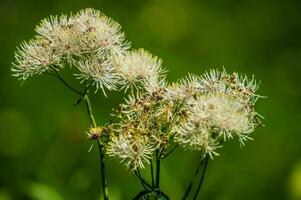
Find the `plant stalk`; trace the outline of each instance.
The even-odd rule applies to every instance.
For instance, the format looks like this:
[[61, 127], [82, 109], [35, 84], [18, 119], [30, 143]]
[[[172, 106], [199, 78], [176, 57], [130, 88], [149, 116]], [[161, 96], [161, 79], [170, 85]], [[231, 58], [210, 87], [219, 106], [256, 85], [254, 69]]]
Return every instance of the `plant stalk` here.
[[159, 190], [160, 182], [160, 159], [159, 150], [156, 150], [156, 182], [155, 189]]
[[151, 177], [152, 183], [152, 187], [153, 189], [155, 185], [154, 178], [154, 173], [153, 169], [154, 171], [153, 167], [153, 163], [151, 158], [150, 161], [150, 166], [151, 170], [150, 168], [151, 172]]
[[83, 96], [83, 94], [79, 91], [74, 88], [69, 84], [65, 81], [55, 68], [53, 68], [54, 72], [55, 70], [56, 76], [59, 80], [60, 81], [62, 81], [60, 82], [64, 84], [64, 85], [75, 93], [81, 96]]
[[193, 198], [193, 200], [196, 200], [201, 188], [202, 184], [204, 180], [207, 167], [209, 159], [209, 158], [208, 154], [205, 158], [204, 164], [202, 172], [201, 179], [197, 187], [196, 193], [195, 194]]
[[[87, 87], [83, 93], [80, 92], [74, 88], [63, 79], [55, 68], [54, 69], [56, 76], [61, 83], [75, 93], [81, 96], [81, 98], [85, 101], [87, 110], [89, 117], [90, 122], [92, 126], [92, 127], [96, 128], [97, 126], [93, 113], [91, 103], [88, 94], [89, 93], [88, 88], [90, 87]], [[97, 140], [97, 145], [99, 150], [100, 158], [100, 164], [101, 180], [102, 184], [103, 198], [104, 200], [108, 200], [109, 199], [108, 194], [108, 188], [106, 176], [105, 165], [105, 149], [104, 145], [101, 144], [99, 140]]]
[[198, 174], [199, 174], [200, 170], [204, 163], [204, 159], [202, 158], [201, 157], [199, 164], [196, 169], [195, 172], [195, 173], [187, 188], [185, 193], [183, 197], [182, 196], [182, 200], [186, 200], [191, 191], [193, 185], [196, 179]]
[[153, 187], [149, 184], [147, 182], [141, 175], [139, 170], [135, 170], [134, 173], [139, 179], [141, 183], [145, 190], [146, 188], [147, 191], [152, 190], [153, 190]]
[[[99, 140], [97, 140], [98, 147], [100, 156], [100, 162], [101, 180], [102, 184], [103, 198], [104, 200], [108, 200], [108, 188], [106, 176], [105, 167], [105, 149], [104, 145], [101, 144]], [[88, 94], [89, 91], [87, 89], [84, 98], [86, 105], [87, 110], [91, 124], [95, 129], [97, 126], [93, 113], [91, 103]]]

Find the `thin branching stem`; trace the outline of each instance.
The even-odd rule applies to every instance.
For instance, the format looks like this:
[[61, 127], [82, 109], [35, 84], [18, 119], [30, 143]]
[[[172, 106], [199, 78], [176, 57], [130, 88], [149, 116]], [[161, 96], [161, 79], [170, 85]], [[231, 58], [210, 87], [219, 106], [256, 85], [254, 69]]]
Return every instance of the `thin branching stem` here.
[[160, 153], [158, 148], [156, 151], [156, 182], [155, 189], [158, 189], [159, 191], [160, 181]]
[[[100, 156], [100, 161], [101, 179], [102, 184], [103, 198], [104, 200], [108, 200], [108, 189], [106, 176], [105, 167], [105, 149], [104, 145], [101, 144], [99, 140], [97, 140], [98, 147]], [[89, 90], [87, 88], [85, 91], [84, 101], [85, 100], [87, 110], [92, 127], [96, 128], [97, 126], [93, 113], [91, 103], [88, 94], [89, 94]]]
[[95, 119], [93, 115], [91, 104], [88, 94], [85, 94], [84, 98], [83, 99], [85, 100], [86, 106], [87, 111], [89, 116], [90, 122], [92, 126], [92, 127], [96, 128], [97, 126]]
[[169, 149], [169, 153], [168, 151], [165, 155], [163, 155], [161, 159], [164, 159], [170, 155], [178, 146], [178, 144], [176, 144], [170, 151]]
[[147, 182], [141, 175], [139, 170], [135, 170], [134, 173], [138, 178], [140, 180], [141, 184], [144, 188], [145, 190], [150, 191], [148, 190], [153, 190], [153, 187], [148, 183]]
[[68, 88], [77, 94], [81, 96], [83, 96], [83, 94], [79, 91], [66, 82], [55, 68], [54, 70], [56, 74], [56, 77]]
[[193, 177], [189, 184], [183, 197], [182, 196], [182, 200], [186, 200], [191, 191], [192, 188], [194, 183], [197, 178], [198, 173], [199, 175], [200, 170], [204, 163], [204, 157], [203, 159], [201, 156], [200, 161], [196, 169]]
[[108, 194], [108, 189], [106, 176], [105, 167], [105, 149], [104, 145], [100, 144], [100, 142], [98, 139], [97, 141], [100, 157], [100, 164], [101, 176], [102, 186], [103, 194], [103, 198], [104, 200], [108, 200], [109, 199]]
[[[72, 91], [81, 96], [81, 100], [82, 98], [85, 102], [87, 110], [89, 117], [90, 122], [92, 127], [96, 128], [97, 126], [93, 113], [91, 103], [88, 95], [89, 93], [89, 87], [87, 86], [83, 94], [74, 88], [64, 80], [62, 76], [60, 76], [60, 75], [56, 69], [54, 69], [56, 76], [60, 82]], [[108, 189], [106, 176], [105, 167], [105, 147], [101, 144], [99, 140], [97, 140], [98, 147], [100, 156], [100, 165], [102, 188], [103, 194], [103, 198], [104, 200], [108, 200], [109, 199], [108, 194]]]
[[204, 180], [207, 167], [209, 159], [209, 158], [208, 154], [205, 158], [204, 164], [202, 172], [201, 179], [197, 187], [197, 189], [194, 195], [193, 200], [196, 200], [200, 191], [202, 184]]
[[154, 172], [152, 159], [150, 159], [150, 165], [151, 177], [152, 183], [152, 187], [153, 189], [155, 185], [154, 178]]

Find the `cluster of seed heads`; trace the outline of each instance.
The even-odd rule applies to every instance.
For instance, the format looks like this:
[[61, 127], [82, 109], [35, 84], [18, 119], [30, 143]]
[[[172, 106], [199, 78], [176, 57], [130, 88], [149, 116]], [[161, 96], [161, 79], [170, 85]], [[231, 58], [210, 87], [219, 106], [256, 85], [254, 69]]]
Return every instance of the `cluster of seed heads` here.
[[161, 67], [161, 61], [155, 56], [142, 49], [136, 50], [130, 50], [130, 43], [126, 41], [124, 33], [120, 31], [121, 27], [118, 23], [107, 17], [97, 10], [91, 9], [84, 9], [73, 15], [69, 16], [63, 15], [59, 17], [52, 16], [43, 20], [36, 28], [36, 36], [28, 42], [23, 42], [16, 53], [16, 61], [13, 65], [12, 71], [14, 75], [20, 79], [25, 80], [29, 77], [38, 74], [51, 70], [59, 70], [67, 64], [77, 69], [75, 76], [83, 82], [90, 82], [98, 89], [105, 91], [105, 89], [112, 90], [119, 87], [127, 89], [134, 86], [150, 89], [157, 86], [155, 85], [162, 74]]
[[174, 83], [168, 83], [165, 79], [165, 71], [162, 67], [162, 60], [142, 49], [135, 50], [131, 49], [119, 24], [96, 10], [90, 9], [84, 9], [73, 15], [67, 16], [51, 17], [43, 20], [36, 28], [36, 36], [28, 42], [23, 42], [16, 54], [16, 60], [12, 68], [13, 75], [25, 81], [28, 77], [46, 72], [57, 71], [68, 64], [77, 71], [73, 74], [84, 84], [89, 84], [102, 91], [119, 89], [129, 91], [129, 97], [112, 114], [114, 118], [113, 122], [106, 126], [97, 128], [91, 128], [88, 132], [88, 138], [98, 140], [104, 144], [108, 155], [119, 158], [127, 166], [133, 170], [145, 167], [154, 156], [164, 158], [174, 146], [181, 146], [186, 149], [201, 151], [203, 156], [208, 156], [212, 158], [218, 154], [218, 149], [222, 147], [227, 140], [237, 138], [243, 146], [246, 140], [251, 139], [249, 135], [254, 131], [255, 127], [260, 125], [260, 116], [254, 109], [255, 103], [259, 97], [256, 93], [258, 87], [254, 78], [250, 79], [236, 73], [229, 74], [224, 70], [212, 70], [200, 76], [190, 75]]

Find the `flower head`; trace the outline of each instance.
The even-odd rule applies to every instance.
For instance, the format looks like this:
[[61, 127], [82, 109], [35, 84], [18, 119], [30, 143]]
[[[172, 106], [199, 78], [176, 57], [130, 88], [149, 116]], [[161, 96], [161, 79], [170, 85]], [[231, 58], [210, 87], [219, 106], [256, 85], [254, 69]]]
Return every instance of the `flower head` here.
[[94, 128], [90, 128], [88, 132], [87, 133], [89, 139], [96, 140], [100, 138], [103, 131], [103, 128], [101, 127], [98, 127]]
[[252, 116], [238, 100], [233, 97], [226, 94], [215, 93], [211, 94], [207, 94], [201, 95], [193, 102], [192, 107], [188, 109], [189, 115], [186, 122], [183, 123], [174, 130], [177, 132], [176, 141], [191, 149], [197, 149], [209, 154], [212, 158], [212, 155], [218, 155], [213, 151], [220, 146], [219, 142], [236, 137], [238, 137], [240, 141], [244, 141], [253, 130], [255, 126], [253, 122]]
[[115, 56], [115, 63], [117, 72], [120, 77], [121, 86], [126, 90], [130, 88], [139, 88], [144, 87], [147, 91], [151, 92], [159, 88], [162, 81], [162, 75], [164, 71], [161, 67], [161, 60], [155, 56], [142, 49], [131, 51], [121, 56]]
[[210, 71], [205, 73], [200, 79], [202, 88], [201, 87], [202, 92], [216, 92], [225, 93], [235, 97], [236, 98], [240, 101], [246, 104], [255, 103], [256, 101], [260, 96], [255, 93], [257, 91], [258, 87], [258, 86], [255, 79], [254, 80], [254, 75], [250, 80], [247, 76], [243, 75], [240, 75], [236, 73], [228, 74], [225, 69], [222, 71], [214, 70], [210, 70]]
[[190, 98], [192, 98], [198, 93], [200, 93], [201, 85], [200, 81], [200, 77], [196, 75], [190, 74], [187, 77], [180, 79], [180, 81], [171, 84], [166, 87], [166, 92], [164, 96], [164, 98], [169, 100], [172, 101], [181, 101], [186, 100]]
[[242, 145], [248, 139], [250, 139], [249, 134], [253, 132], [255, 127], [259, 125], [257, 119], [258, 115], [254, 109], [254, 105], [259, 96], [255, 94], [257, 87], [254, 78], [250, 80], [243, 76], [238, 76], [236, 73], [228, 74], [224, 71], [212, 70], [200, 77], [190, 75], [189, 77], [175, 84], [173, 84], [167, 88], [167, 99], [183, 100], [182, 111], [185, 114], [173, 129], [175, 133], [175, 141], [187, 148], [199, 150], [211, 156], [218, 154], [214, 151], [221, 146], [227, 140], [237, 137]]
[[60, 16], [51, 16], [42, 20], [40, 24], [36, 28], [37, 38], [41, 38], [48, 41], [48, 45], [53, 49], [59, 53], [62, 57], [67, 58], [71, 61], [72, 56], [80, 54], [79, 43], [80, 38], [76, 29], [74, 26], [74, 20], [72, 16], [69, 17], [65, 15]]
[[12, 71], [14, 76], [24, 80], [30, 76], [54, 69], [57, 70], [67, 61], [71, 66], [75, 66], [80, 71], [76, 75], [84, 82], [88, 81], [95, 85], [96, 89], [106, 89], [110, 90], [115, 89], [116, 79], [116, 70], [113, 64], [113, 57], [120, 55], [124, 55], [130, 44], [126, 42], [124, 33], [120, 31], [121, 27], [118, 23], [107, 17], [98, 11], [93, 9], [84, 9], [73, 15], [68, 16], [64, 15], [59, 16], [51, 16], [43, 20], [36, 28], [36, 36], [29, 42], [24, 42], [16, 53], [16, 61], [13, 65]]
[[148, 142], [147, 138], [141, 136], [125, 135], [123, 134], [117, 137], [113, 137], [112, 141], [109, 143], [107, 151], [108, 155], [116, 157], [120, 159], [122, 163], [123, 163], [129, 168], [132, 170], [136, 170], [138, 168], [144, 168], [145, 164], [149, 164], [149, 159], [151, 159], [154, 149], [153, 145], [152, 144]]
[[49, 45], [49, 41], [39, 38], [33, 39], [28, 42], [23, 42], [18, 50], [15, 55], [16, 61], [13, 65], [12, 70], [14, 76], [20, 79], [25, 80], [29, 77], [35, 75], [40, 74], [49, 69], [53, 66], [61, 66], [61, 60], [62, 58], [59, 52], [58, 52]]
[[160, 150], [160, 156], [164, 156], [168, 147], [174, 142], [188, 149], [198, 150], [211, 157], [218, 155], [217, 150], [229, 139], [238, 138], [241, 144], [249, 138], [249, 134], [259, 125], [258, 114], [255, 110], [255, 104], [260, 96], [256, 94], [258, 87], [254, 77], [250, 78], [236, 73], [228, 73], [224, 70], [211, 70], [200, 76], [191, 74], [177, 82], [167, 85], [161, 59], [142, 49], [131, 50], [120, 25], [97, 10], [87, 8], [71, 15], [51, 16], [43, 20], [36, 28], [36, 35], [28, 42], [22, 43], [15, 55], [16, 60], [12, 68], [13, 75], [23, 80], [46, 71], [56, 70], [56, 74], [59, 78], [58, 70], [67, 64], [79, 71], [74, 75], [88, 86], [95, 86], [96, 90], [113, 90], [120, 87], [126, 91], [131, 90], [129, 97], [120, 107], [116, 115], [119, 121], [106, 127], [91, 128], [88, 133], [89, 139], [96, 139], [103, 144], [108, 147], [108, 154], [117, 157], [131, 169], [143, 168], [154, 155], [155, 151]]
[[115, 84], [117, 80], [117, 76], [115, 72], [114, 67], [109, 60], [102, 60], [98, 58], [93, 58], [95, 59], [80, 61], [76, 63], [76, 66], [80, 72], [81, 73], [74, 74], [78, 77], [77, 78], [82, 80], [82, 82], [87, 81], [91, 81], [92, 85], [96, 86], [96, 92], [99, 88], [100, 89], [105, 93], [105, 89], [111, 90], [116, 88]]
[[130, 46], [128, 42], [126, 42], [125, 35], [124, 33], [120, 31], [121, 27], [118, 23], [111, 19], [106, 16], [99, 11], [89, 8], [88, 9], [84, 9], [80, 11], [75, 15], [73, 19], [75, 28], [77, 31], [81, 39], [79, 46], [81, 47], [82, 53], [89, 53], [94, 52], [102, 56], [113, 55], [111, 54], [118, 55], [123, 54]]

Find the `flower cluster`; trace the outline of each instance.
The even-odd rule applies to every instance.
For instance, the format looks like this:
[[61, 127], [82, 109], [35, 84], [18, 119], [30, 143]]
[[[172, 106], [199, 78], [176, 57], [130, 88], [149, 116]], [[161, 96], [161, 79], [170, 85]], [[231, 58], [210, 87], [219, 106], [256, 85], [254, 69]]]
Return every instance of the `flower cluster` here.
[[112, 142], [109, 142], [108, 149], [108, 155], [119, 157], [121, 160], [126, 162], [127, 166], [134, 170], [139, 167], [144, 167], [144, 162], [148, 163], [155, 151], [160, 149], [161, 156], [163, 156], [171, 138], [171, 134], [166, 134], [171, 131], [173, 115], [176, 111], [176, 106], [170, 102], [163, 99], [164, 89], [157, 90], [150, 95], [147, 93], [142, 95], [130, 96], [126, 102], [126, 103], [120, 105], [120, 109], [114, 114], [120, 119], [119, 123], [115, 125], [115, 133], [112, 138]]
[[121, 81], [123, 86], [126, 90], [130, 88], [140, 88], [140, 86], [144, 86], [147, 91], [151, 92], [156, 89], [158, 89], [162, 80], [164, 72], [161, 67], [162, 61], [157, 57], [150, 54], [142, 48], [138, 50], [129, 52], [123, 56], [119, 56], [115, 59], [116, 63], [115, 63], [117, 72], [121, 75]]
[[87, 133], [89, 139], [97, 140], [106, 147], [107, 154], [118, 158], [133, 170], [144, 167], [153, 158], [162, 159], [168, 155], [176, 145], [188, 149], [201, 151], [204, 157], [218, 155], [217, 150], [222, 147], [227, 140], [237, 138], [243, 146], [246, 140], [250, 139], [249, 134], [253, 132], [256, 126], [260, 125], [260, 116], [254, 109], [256, 101], [261, 97], [256, 94], [258, 87], [254, 78], [250, 79], [236, 73], [229, 74], [225, 71], [212, 70], [201, 76], [191, 75], [177, 82], [168, 84], [165, 80], [165, 71], [162, 67], [162, 60], [142, 49], [132, 50], [123, 33], [120, 25], [97, 10], [89, 9], [84, 9], [72, 15], [53, 16], [42, 21], [36, 28], [36, 36], [28, 42], [23, 42], [15, 54], [16, 60], [12, 68], [13, 75], [24, 81], [29, 77], [46, 72], [51, 73], [54, 69], [56, 73], [67, 64], [76, 69], [75, 76], [88, 86], [95, 86], [96, 90], [113, 90], [117, 88], [130, 91], [129, 97], [114, 114], [115, 122], [103, 127], [91, 128]]
[[254, 106], [259, 96], [255, 94], [257, 87], [256, 83], [254, 79], [249, 80], [245, 77], [235, 73], [229, 74], [224, 71], [213, 70], [201, 76], [190, 75], [186, 78], [179, 81], [157, 89], [151, 94], [146, 93], [129, 97], [127, 101], [123, 104], [117, 113], [119, 121], [115, 126], [115, 134], [108, 146], [108, 151], [109, 155], [117, 157], [129, 167], [134, 170], [148, 163], [148, 159], [159, 155], [162, 159], [167, 153], [171, 146], [176, 144], [188, 149], [201, 151], [203, 155], [213, 157], [218, 154], [217, 149], [222, 147], [227, 140], [237, 137], [241, 144], [250, 139], [249, 134], [254, 131], [254, 128], [259, 125], [258, 114], [254, 111]]
[[14, 76], [22, 80], [26, 80], [27, 78], [44, 72], [54, 70], [58, 71], [67, 63], [79, 71], [74, 74], [80, 80], [96, 87], [96, 90], [100, 89], [104, 91], [105, 89], [112, 90], [119, 87], [127, 89], [137, 85], [150, 91], [154, 88], [158, 87], [162, 72], [160, 59], [144, 50], [130, 50], [130, 44], [126, 41], [125, 34], [121, 31], [121, 27], [119, 24], [98, 11], [93, 9], [85, 9], [69, 16], [64, 15], [58, 16], [52, 16], [43, 20], [36, 28], [36, 36], [28, 42], [23, 42], [16, 52], [16, 61], [13, 65], [12, 71]]
[[249, 80], [244, 76], [240, 76], [236, 73], [231, 74], [227, 74], [225, 70], [222, 71], [212, 70], [198, 78], [194, 76], [182, 82], [179, 87], [173, 87], [169, 93], [175, 96], [186, 94], [185, 99], [187, 105], [186, 113], [188, 114], [187, 121], [183, 123], [179, 123], [175, 128], [175, 140], [185, 147], [202, 151], [210, 156], [217, 155], [215, 150], [220, 147], [227, 139], [237, 137], [243, 146], [245, 140], [250, 139], [249, 134], [253, 132], [255, 127], [259, 125], [259, 116], [254, 109], [254, 105], [259, 97], [256, 93], [258, 87], [254, 79]]

